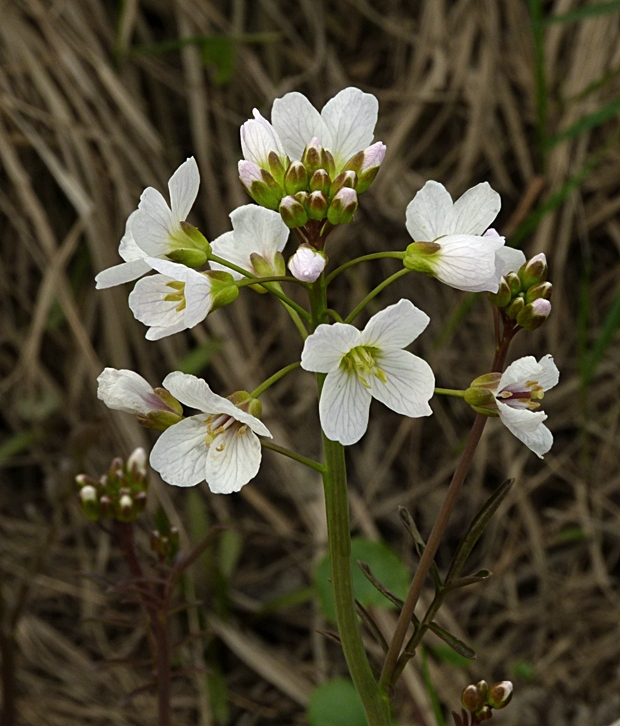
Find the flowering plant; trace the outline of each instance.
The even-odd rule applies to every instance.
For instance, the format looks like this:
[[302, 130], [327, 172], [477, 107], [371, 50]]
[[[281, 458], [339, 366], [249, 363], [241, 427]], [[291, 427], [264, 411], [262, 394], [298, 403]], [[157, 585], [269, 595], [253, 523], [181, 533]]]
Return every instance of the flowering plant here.
[[[350, 223], [358, 207], [358, 198], [373, 182], [385, 157], [386, 146], [373, 140], [379, 105], [373, 95], [349, 87], [332, 98], [319, 113], [301, 93], [290, 93], [274, 102], [270, 123], [257, 111], [241, 128], [240, 181], [256, 203], [241, 206], [230, 214], [232, 229], [211, 242], [186, 221], [198, 192], [199, 172], [191, 157], [169, 179], [170, 206], [154, 188], [144, 190], [137, 210], [129, 217], [119, 251], [124, 262], [97, 275], [97, 287], [107, 287], [140, 278], [128, 300], [135, 317], [149, 327], [146, 337], [155, 340], [198, 325], [215, 309], [234, 303], [243, 287], [274, 295], [283, 304], [303, 342], [302, 357], [276, 372], [253, 391], [236, 391], [225, 397], [214, 393], [205, 381], [179, 372], [170, 373], [156, 389], [135, 372], [106, 368], [99, 378], [99, 397], [108, 407], [136, 415], [143, 425], [163, 432], [150, 453], [150, 463], [170, 485], [192, 486], [204, 480], [217, 493], [237, 492], [258, 473], [264, 446], [320, 472], [324, 481], [335, 608], [340, 640], [351, 676], [371, 726], [389, 726], [391, 689], [428, 630], [441, 631], [432, 619], [449, 592], [484, 577], [459, 578], [460, 571], [482, 530], [511, 486], [503, 485], [489, 501], [458, 548], [448, 573], [442, 580], [433, 561], [488, 417], [496, 417], [540, 458], [550, 449], [553, 439], [538, 408], [545, 391], [557, 384], [559, 374], [551, 356], [521, 358], [504, 369], [511, 341], [521, 330], [532, 331], [544, 323], [551, 310], [546, 259], [541, 254], [528, 261], [491, 227], [500, 209], [500, 196], [486, 182], [473, 187], [454, 202], [443, 185], [429, 180], [406, 207], [406, 227], [414, 241], [406, 249], [364, 255], [329, 271], [327, 241], [335, 226]], [[344, 447], [358, 443], [366, 431], [373, 397], [396, 413], [413, 418], [430, 416], [433, 395], [457, 396], [477, 414], [439, 515], [425, 543], [407, 512], [400, 512], [421, 557], [384, 658], [378, 680], [373, 673], [360, 634], [351, 581], [349, 521]], [[391, 283], [412, 272], [424, 273], [462, 291], [487, 292], [494, 316], [495, 359], [467, 389], [437, 388], [431, 365], [407, 349], [426, 329], [430, 317], [405, 298], [373, 315], [361, 331], [354, 323], [360, 314]], [[260, 395], [298, 367], [316, 374], [323, 445], [321, 463], [274, 444], [261, 416]], [[329, 283], [355, 265], [383, 257], [401, 260], [402, 267], [371, 291], [346, 315], [327, 307]], [[478, 684], [462, 703], [477, 724], [508, 703], [513, 685], [503, 682], [489, 690]], [[437, 595], [422, 621], [413, 614], [428, 573], [433, 573]], [[284, 290], [295, 284], [307, 297], [303, 306]], [[298, 245], [287, 260], [284, 255], [291, 229]], [[92, 508], [93, 493], [88, 489], [81, 498]], [[456, 723], [468, 723], [469, 716], [463, 711]], [[444, 638], [454, 646], [456, 638], [444, 632]], [[187, 414], [184, 406], [200, 413]]]

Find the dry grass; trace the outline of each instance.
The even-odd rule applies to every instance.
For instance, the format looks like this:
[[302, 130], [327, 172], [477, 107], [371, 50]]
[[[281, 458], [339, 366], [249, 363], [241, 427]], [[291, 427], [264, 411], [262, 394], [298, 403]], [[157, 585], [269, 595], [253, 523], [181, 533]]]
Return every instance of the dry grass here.
[[[119, 696], [141, 685], [144, 668], [97, 668], [103, 657], [144, 657], [143, 633], [97, 622], [106, 611], [101, 584], [81, 572], [113, 581], [125, 573], [107, 535], [83, 520], [71, 495], [76, 471], [102, 472], [110, 458], [152, 440], [130, 417], [109, 413], [95, 401], [95, 379], [104, 365], [136, 368], [155, 384], [194, 349], [215, 340], [217, 349], [202, 372], [219, 392], [249, 389], [300, 352], [276, 303], [246, 291], [232, 308], [211, 315], [205, 327], [152, 344], [127, 309], [125, 289], [94, 293], [93, 275], [113, 263], [125, 220], [145, 185], [163, 186], [170, 173], [188, 154], [196, 155], [204, 181], [194, 220], [211, 239], [228, 228], [227, 212], [246, 200], [237, 179], [238, 128], [255, 106], [267, 113], [273, 98], [298, 88], [319, 105], [349, 83], [376, 93], [382, 105], [377, 136], [389, 146], [386, 163], [353, 224], [333, 235], [329, 253], [334, 262], [364, 252], [405, 247], [404, 208], [427, 178], [442, 180], [457, 195], [476, 182], [488, 179], [505, 201], [497, 226], [512, 235], [537, 203], [553, 201], [528, 234], [518, 231], [527, 253], [547, 252], [555, 288], [553, 317], [541, 331], [516, 341], [514, 355], [553, 352], [563, 377], [545, 404], [557, 442], [543, 464], [493, 421], [489, 425], [453, 524], [453, 540], [499, 480], [513, 475], [518, 482], [471, 563], [492, 568], [495, 578], [450, 600], [442, 619], [474, 644], [479, 658], [465, 673], [433, 662], [434, 685], [452, 707], [466, 681], [514, 677], [520, 695], [497, 723], [519, 725], [606, 726], [620, 716], [620, 596], [619, 345], [612, 340], [587, 386], [581, 366], [597, 340], [620, 285], [620, 163], [618, 122], [614, 117], [542, 151], [536, 139], [542, 122], [550, 138], [619, 97], [620, 25], [617, 13], [547, 27], [543, 33], [547, 111], [537, 104], [536, 59], [526, 0], [401, 0], [299, 0], [140, 0], [113, 3], [102, 0], [0, 0], [0, 264], [2, 405], [0, 555], [4, 626], [17, 602], [26, 604], [17, 628], [20, 724], [152, 724], [154, 699], [146, 693], [124, 706]], [[233, 498], [176, 490], [154, 481], [151, 510], [161, 504], [187, 540], [199, 527], [196, 511], [207, 511], [209, 521], [231, 524], [244, 540], [243, 555], [229, 583], [229, 616], [214, 617], [214, 596], [198, 567], [186, 588], [207, 601], [203, 623], [195, 610], [175, 623], [180, 635], [206, 627], [211, 634], [206, 651], [194, 640], [179, 650], [181, 667], [219, 666], [228, 681], [232, 725], [304, 723], [303, 709], [314, 684], [344, 671], [337, 646], [316, 632], [326, 627], [314, 603], [256, 616], [263, 602], [311, 583], [313, 564], [326, 548], [320, 481], [293, 464], [269, 454], [256, 482]], [[472, 416], [457, 402], [436, 401], [432, 420], [400, 420], [377, 405], [364, 442], [349, 451], [355, 529], [369, 538], [384, 538], [414, 564], [407, 540], [397, 522], [396, 505], [407, 505], [427, 533]], [[492, 346], [489, 309], [479, 300], [454, 332], [447, 326], [463, 295], [417, 276], [383, 294], [381, 305], [407, 294], [433, 318], [417, 352], [431, 360], [440, 385], [461, 386], [483, 371]], [[296, 371], [267, 398], [266, 419], [278, 442], [316, 455], [319, 437], [305, 427], [315, 418], [312, 377]], [[229, 84], [217, 85], [195, 42], [165, 53], [135, 52], [136, 45], [222, 34], [268, 34], [236, 45], [236, 70]], [[203, 674], [179, 679], [174, 692], [179, 723], [216, 723]], [[418, 666], [410, 666], [397, 698], [401, 725], [413, 724], [416, 707], [428, 725], [434, 723]], [[333, 305], [348, 309], [396, 263], [358, 266], [337, 289]], [[546, 14], [566, 13], [582, 5], [571, 0], [546, 3]], [[533, 683], [515, 677], [514, 664], [526, 662], [533, 668]], [[377, 616], [388, 632], [395, 618], [385, 611]]]

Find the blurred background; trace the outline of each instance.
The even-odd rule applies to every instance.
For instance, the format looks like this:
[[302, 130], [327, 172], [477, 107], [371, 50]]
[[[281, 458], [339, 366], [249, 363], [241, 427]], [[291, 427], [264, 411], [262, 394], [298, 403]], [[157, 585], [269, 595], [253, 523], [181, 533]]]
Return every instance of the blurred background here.
[[[552, 317], [538, 332], [518, 335], [510, 356], [553, 354], [562, 374], [560, 384], [544, 400], [556, 445], [541, 462], [494, 420], [490, 421], [437, 561], [443, 568], [476, 510], [505, 478], [517, 481], [473, 555], [467, 571], [489, 568], [495, 576], [450, 598], [438, 620], [478, 652], [473, 663], [457, 658], [436, 638], [408, 668], [394, 698], [400, 726], [450, 724], [438, 705], [456, 709], [466, 683], [512, 679], [517, 693], [512, 705], [495, 716], [498, 725], [609, 726], [620, 717], [620, 484], [619, 451], [620, 314], [620, 2], [516, 0], [0, 0], [0, 402], [0, 643], [3, 684], [17, 694], [18, 725], [154, 724], [154, 695], [138, 691], [149, 675], [143, 627], [123, 627], [111, 617], [107, 588], [128, 575], [109, 533], [84, 518], [75, 495], [75, 474], [101, 475], [112, 460], [156, 439], [127, 415], [108, 411], [96, 398], [96, 378], [104, 366], [136, 369], [155, 386], [174, 368], [202, 376], [222, 395], [252, 387], [299, 355], [301, 346], [281, 305], [246, 289], [234, 305], [210, 315], [205, 325], [153, 344], [125, 304], [130, 286], [94, 292], [95, 273], [120, 261], [116, 252], [126, 219], [148, 184], [163, 190], [172, 171], [189, 155], [196, 156], [203, 181], [191, 219], [211, 239], [229, 229], [228, 213], [248, 200], [238, 180], [239, 127], [256, 107], [268, 118], [273, 99], [295, 89], [305, 93], [318, 108], [348, 84], [376, 94], [381, 105], [376, 137], [388, 145], [387, 157], [352, 224], [334, 231], [327, 248], [332, 265], [378, 250], [402, 250], [410, 241], [404, 226], [405, 206], [427, 179], [439, 180], [456, 196], [484, 179], [500, 192], [504, 204], [495, 227], [529, 255], [545, 251], [554, 288]], [[207, 725], [308, 724], [306, 710], [316, 686], [347, 673], [314, 578], [327, 544], [319, 475], [266, 451], [259, 476], [238, 495], [213, 496], [205, 485], [177, 491], [153, 475], [147, 512], [139, 519], [138, 545], [147, 563], [149, 530], [158, 511], [179, 528], [185, 549], [217, 522], [229, 528], [183, 580], [185, 599], [200, 603], [173, 617], [175, 656], [174, 707], [178, 723]], [[387, 543], [410, 573], [417, 562], [396, 510], [406, 505], [427, 537], [474, 415], [460, 400], [436, 399], [431, 419], [402, 419], [375, 402], [367, 435], [348, 451], [354, 535]], [[407, 296], [431, 316], [431, 325], [413, 348], [433, 365], [439, 386], [462, 388], [487, 369], [493, 354], [492, 312], [488, 303], [412, 274], [386, 290], [367, 313]], [[264, 419], [278, 443], [317, 458], [320, 449], [313, 376], [297, 370], [264, 395]], [[396, 260], [359, 264], [335, 284], [332, 307], [347, 312], [377, 283], [399, 268]], [[379, 606], [372, 611], [386, 634], [394, 628], [395, 612]], [[136, 606], [115, 603], [113, 611], [136, 615]]]

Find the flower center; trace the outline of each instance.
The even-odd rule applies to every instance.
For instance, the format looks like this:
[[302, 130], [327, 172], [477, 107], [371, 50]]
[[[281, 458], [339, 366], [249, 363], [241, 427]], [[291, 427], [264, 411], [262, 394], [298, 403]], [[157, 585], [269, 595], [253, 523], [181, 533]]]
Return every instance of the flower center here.
[[[205, 444], [207, 448], [211, 446], [217, 437], [234, 425], [237, 425], [237, 436], [240, 437], [244, 435], [247, 430], [247, 425], [242, 424], [233, 417], [226, 414], [217, 415], [213, 414], [203, 421], [207, 429], [207, 433], [205, 437]], [[223, 451], [226, 445], [224, 442], [215, 447], [217, 451]]]
[[184, 294], [185, 283], [180, 281], [171, 281], [165, 284], [175, 291], [164, 296], [165, 301], [179, 302], [179, 305], [175, 309], [180, 312], [186, 308], [186, 302]]
[[498, 399], [514, 408], [527, 408], [533, 411], [541, 406], [538, 401], [543, 399], [544, 395], [544, 391], [537, 381], [528, 380], [523, 384], [515, 384], [508, 386], [496, 395]]
[[382, 383], [387, 383], [387, 377], [381, 368], [377, 365], [377, 361], [380, 356], [380, 349], [370, 346], [358, 346], [351, 349], [342, 359], [340, 365], [345, 371], [355, 374], [364, 387], [369, 388], [370, 386], [368, 380], [372, 377], [377, 377]]

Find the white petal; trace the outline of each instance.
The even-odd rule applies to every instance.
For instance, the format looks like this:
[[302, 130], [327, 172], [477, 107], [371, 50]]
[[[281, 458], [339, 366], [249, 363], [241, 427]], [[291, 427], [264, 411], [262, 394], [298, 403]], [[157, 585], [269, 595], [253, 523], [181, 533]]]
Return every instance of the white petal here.
[[138, 209], [131, 219], [130, 229], [136, 244], [150, 256], [155, 257], [163, 257], [170, 249], [171, 236], [178, 226], [178, 221], [173, 218], [172, 213], [161, 193], [152, 187], [148, 187], [142, 194]]
[[[235, 243], [235, 234], [232, 230], [221, 235], [210, 243], [213, 254], [255, 274], [247, 255], [244, 250], [239, 250]], [[219, 263], [210, 260], [209, 264], [212, 269], [224, 271], [232, 275], [235, 280], [243, 279], [243, 275]]]
[[516, 360], [508, 366], [501, 376], [498, 386], [499, 392], [508, 386], [518, 384], [524, 385], [526, 381], [531, 380], [537, 381], [542, 372], [542, 368], [533, 356], [527, 356]]
[[446, 234], [443, 230], [445, 226], [444, 221], [451, 212], [453, 204], [451, 196], [443, 185], [435, 181], [428, 181], [414, 197], [407, 207], [406, 214], [406, 227], [414, 241], [433, 241], [441, 235]]
[[153, 389], [145, 379], [134, 371], [123, 369], [119, 370], [111, 368], [105, 368], [98, 378], [98, 386], [97, 395], [109, 408], [132, 414], [146, 414], [150, 411], [161, 409], [166, 410], [167, 408], [159, 398], [154, 394]]
[[95, 277], [96, 285], [96, 289], [104, 289], [135, 280], [150, 271], [151, 267], [144, 259], [138, 259], [122, 263], [106, 269], [102, 271]]
[[526, 257], [522, 251], [508, 246], [503, 246], [496, 250], [496, 262], [499, 261], [499, 266], [501, 275], [504, 276], [511, 272], [515, 272], [526, 262]]
[[432, 415], [432, 410], [428, 403], [434, 394], [435, 379], [432, 369], [426, 361], [404, 350], [389, 350], [378, 357], [378, 364], [385, 374], [387, 379], [385, 383], [373, 376], [369, 381], [371, 395], [396, 412], [411, 417], [419, 417]]
[[316, 136], [323, 147], [331, 149], [332, 143], [332, 136], [321, 116], [306, 97], [298, 92], [290, 92], [280, 99], [275, 99], [272, 110], [272, 123], [279, 137], [286, 152], [292, 160], [300, 160], [306, 145]]
[[540, 359], [539, 364], [542, 370], [537, 379], [538, 384], [542, 386], [543, 390], [546, 391], [554, 387], [559, 381], [560, 374], [551, 354], [549, 354]]
[[131, 231], [131, 227], [134, 218], [138, 211], [137, 209], [131, 213], [126, 222], [125, 231], [118, 248], [119, 254], [123, 260], [127, 262], [144, 258], [146, 254], [137, 244], [134, 239]]
[[341, 91], [324, 106], [321, 116], [331, 133], [331, 146], [328, 147], [334, 157], [336, 164], [336, 173], [353, 155], [369, 146], [372, 142], [378, 113], [378, 101], [374, 95], [362, 92], [359, 88], [350, 87]]
[[341, 369], [336, 369], [328, 374], [323, 385], [319, 406], [319, 411], [321, 426], [326, 436], [331, 440], [338, 441], [344, 445], [350, 445], [356, 443], [365, 433], [368, 425], [369, 411], [371, 396], [370, 392], [361, 384], [356, 375], [346, 372]]
[[255, 253], [259, 254], [269, 262], [273, 264], [275, 254], [283, 250], [287, 242], [290, 230], [283, 221], [279, 213], [254, 204], [241, 206], [232, 212], [230, 216], [234, 232], [234, 244], [237, 251], [245, 256], [251, 269], [250, 254]]
[[214, 393], [205, 381], [189, 374], [176, 371], [166, 376], [162, 385], [182, 403], [190, 407], [198, 409], [208, 414], [226, 414], [247, 425], [257, 434], [271, 438], [271, 433], [260, 420], [248, 413], [238, 408], [229, 400]]
[[268, 169], [268, 155], [273, 150], [283, 160], [286, 155], [281, 141], [274, 127], [262, 116], [258, 110], [254, 108], [253, 112], [254, 118], [245, 122], [241, 127], [240, 134], [242, 150], [245, 159], [252, 162], [263, 168]]
[[166, 285], [174, 279], [158, 274], [140, 279], [129, 296], [129, 306], [136, 318], [141, 322], [149, 326], [165, 327], [176, 326], [184, 320], [184, 312], [176, 309], [181, 301], [165, 301], [165, 297], [178, 291]]
[[194, 486], [205, 479], [208, 448], [205, 442], [206, 426], [202, 423], [203, 415], [187, 418], [170, 427], [162, 433], [152, 449], [150, 456], [151, 467], [160, 473], [163, 479], [170, 484], [183, 487]]
[[145, 338], [152, 341], [159, 340], [187, 329], [188, 327], [184, 320], [182, 319], [173, 324], [173, 325], [161, 327], [156, 325], [148, 328]]
[[404, 348], [419, 336], [427, 326], [430, 321], [429, 316], [418, 308], [409, 300], [402, 299], [397, 303], [389, 306], [375, 315], [370, 319], [361, 335], [360, 345], [367, 345], [377, 347], [381, 349], [388, 348]]
[[467, 235], [451, 235], [440, 238], [441, 250], [428, 260], [433, 263], [435, 276], [441, 281], [455, 288], [467, 291], [477, 291], [486, 290], [492, 292], [497, 292], [500, 276], [495, 263], [495, 243], [489, 238]]
[[340, 323], [336, 323], [331, 325], [321, 324], [316, 329], [305, 341], [301, 357], [301, 367], [305, 370], [316, 372], [329, 373], [337, 369], [343, 356], [352, 348], [360, 344], [361, 334], [354, 326]]
[[553, 437], [550, 431], [542, 422], [547, 418], [543, 412], [533, 412], [526, 409], [514, 409], [498, 401], [498, 407], [500, 418], [513, 435], [521, 441], [540, 458], [551, 449], [553, 442]]
[[242, 429], [236, 426], [232, 426], [222, 434], [218, 435], [209, 448], [207, 459], [206, 480], [212, 492], [226, 494], [237, 492], [258, 473], [262, 454], [260, 440], [250, 428]]
[[172, 216], [178, 221], [184, 221], [187, 217], [196, 199], [198, 193], [200, 182], [200, 176], [197, 164], [194, 158], [190, 157], [178, 167], [168, 182], [170, 196]]
[[196, 278], [196, 276], [203, 276], [199, 272], [182, 264], [159, 258], [147, 257], [146, 260], [153, 269], [159, 272], [172, 280], [185, 282], [186, 283]]
[[210, 312], [213, 303], [211, 293], [211, 282], [208, 277], [197, 272], [195, 276], [191, 276], [187, 282], [184, 291], [186, 303], [185, 314], [185, 323], [188, 328], [192, 328], [204, 320]]
[[483, 182], [468, 190], [455, 202], [451, 211], [445, 221], [441, 234], [481, 235], [491, 224], [501, 209], [501, 196], [492, 189], [488, 182]]

